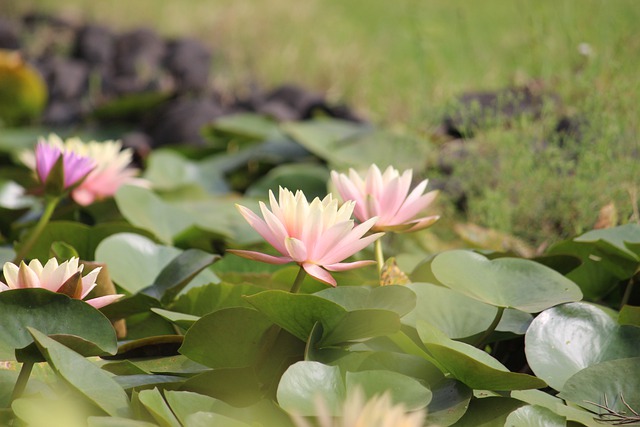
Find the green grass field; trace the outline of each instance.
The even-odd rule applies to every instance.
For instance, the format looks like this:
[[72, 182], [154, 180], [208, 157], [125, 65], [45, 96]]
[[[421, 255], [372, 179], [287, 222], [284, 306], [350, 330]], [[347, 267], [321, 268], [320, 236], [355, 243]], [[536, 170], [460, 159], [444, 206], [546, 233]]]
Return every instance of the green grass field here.
[[214, 81], [221, 90], [240, 90], [253, 81], [269, 86], [292, 81], [326, 93], [332, 100], [346, 102], [375, 123], [400, 131], [430, 136], [439, 123], [445, 106], [456, 96], [466, 91], [489, 90], [541, 81], [546, 90], [557, 93], [562, 101], [561, 113], [585, 117], [590, 135], [576, 148], [577, 163], [552, 150], [539, 153], [531, 150], [555, 125], [556, 115], [533, 122], [525, 120], [508, 128], [479, 133], [474, 142], [477, 154], [454, 173], [470, 194], [468, 220], [507, 232], [512, 232], [538, 245], [549, 236], [565, 236], [591, 228], [604, 204], [615, 202], [620, 222], [627, 222], [637, 206], [639, 137], [640, 61], [640, 6], [636, 0], [470, 1], [454, 0], [335, 0], [296, 2], [281, 0], [262, 1], [150, 0], [122, 1], [56, 0], [22, 0], [10, 6], [12, 14], [35, 8], [104, 23], [121, 30], [141, 25], [153, 26], [166, 35], [196, 35], [216, 51]]

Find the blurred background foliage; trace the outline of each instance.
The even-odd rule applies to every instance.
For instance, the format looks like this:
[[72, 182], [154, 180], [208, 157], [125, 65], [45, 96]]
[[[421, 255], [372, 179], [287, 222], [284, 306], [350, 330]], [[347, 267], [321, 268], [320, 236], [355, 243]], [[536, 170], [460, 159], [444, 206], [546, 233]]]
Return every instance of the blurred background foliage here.
[[[289, 81], [326, 94], [331, 101], [345, 102], [374, 123], [402, 134], [417, 135], [440, 146], [439, 155], [425, 159], [424, 176], [454, 182], [460, 193], [444, 195], [441, 210], [460, 219], [521, 237], [528, 243], [539, 246], [592, 228], [607, 205], [609, 225], [637, 220], [639, 177], [637, 164], [640, 142], [638, 135], [640, 82], [636, 75], [640, 65], [640, 10], [635, 0], [569, 0], [468, 2], [459, 0], [349, 0], [273, 1], [139, 0], [134, 2], [74, 0], [6, 0], [0, 3], [0, 14], [9, 16], [37, 10], [79, 20], [98, 22], [123, 31], [136, 26], [150, 26], [166, 36], [196, 36], [214, 50], [213, 83], [222, 92], [241, 93], [253, 85], [272, 86]], [[498, 126], [482, 128], [467, 137], [461, 148], [442, 138], [442, 120], [460, 94], [525, 86], [544, 91], [554, 101], [534, 117], [525, 114]], [[557, 127], [562, 116], [579, 123], [581, 129], [558, 142]], [[453, 172], [443, 173], [439, 163], [455, 161]]]

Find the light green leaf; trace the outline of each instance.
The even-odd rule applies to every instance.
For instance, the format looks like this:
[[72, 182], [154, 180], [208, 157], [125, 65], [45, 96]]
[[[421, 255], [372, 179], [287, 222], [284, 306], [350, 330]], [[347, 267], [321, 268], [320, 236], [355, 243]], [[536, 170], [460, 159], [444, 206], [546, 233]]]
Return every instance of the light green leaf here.
[[128, 398], [124, 390], [105, 372], [78, 354], [33, 328], [28, 328], [38, 347], [51, 367], [57, 374], [89, 400], [109, 415], [127, 417], [131, 415]]
[[340, 415], [342, 405], [345, 395], [345, 386], [338, 367], [325, 365], [317, 362], [302, 361], [291, 365], [283, 375], [278, 386], [277, 399], [280, 406], [288, 412], [295, 413], [302, 416], [313, 416], [318, 414], [315, 403], [318, 399], [322, 399], [329, 413], [336, 415]]
[[414, 378], [395, 372], [383, 370], [368, 370], [359, 372], [347, 372], [346, 377], [346, 393], [349, 394], [359, 387], [363, 390], [367, 400], [383, 393], [389, 392], [394, 404], [403, 404], [407, 410], [417, 410], [426, 407], [432, 399], [432, 395], [431, 391]]
[[556, 305], [580, 300], [582, 296], [580, 288], [560, 274], [549, 268], [529, 260], [514, 258], [500, 258], [492, 260], [471, 251], [454, 250], [439, 254], [432, 262], [433, 273], [441, 283], [448, 287], [480, 301], [500, 307], [513, 308], [526, 312], [535, 313]]
[[485, 352], [467, 344], [449, 339], [445, 334], [425, 322], [421, 321], [418, 324], [418, 332], [422, 341], [431, 355], [444, 370], [451, 373], [453, 377], [461, 381], [471, 388], [489, 390], [514, 390], [546, 387], [546, 383], [540, 379], [529, 375], [511, 372], [498, 361]]
[[528, 362], [534, 373], [558, 391], [562, 391], [568, 378], [585, 368], [603, 361], [640, 356], [640, 329], [632, 326], [621, 326], [604, 311], [593, 305], [585, 303], [571, 303], [549, 309], [540, 314], [532, 323], [525, 337], [525, 350]]
[[525, 405], [515, 410], [508, 416], [504, 425], [506, 427], [564, 427], [567, 425], [564, 417], [562, 417], [546, 408], [540, 406], [530, 405]]
[[[412, 283], [405, 286], [417, 295], [417, 304], [414, 310], [402, 318], [403, 324], [415, 327], [418, 321], [422, 320], [435, 326], [446, 334], [450, 338], [455, 339], [469, 337], [485, 331], [491, 324], [497, 312], [496, 307], [466, 296], [449, 288], [428, 283]], [[506, 309], [501, 320], [496, 329], [498, 331], [512, 332], [518, 334], [524, 334], [532, 319], [531, 315], [517, 310]]]
[[158, 424], [161, 427], [182, 427], [164, 399], [159, 390], [155, 388], [151, 390], [143, 390], [138, 394], [138, 398]]

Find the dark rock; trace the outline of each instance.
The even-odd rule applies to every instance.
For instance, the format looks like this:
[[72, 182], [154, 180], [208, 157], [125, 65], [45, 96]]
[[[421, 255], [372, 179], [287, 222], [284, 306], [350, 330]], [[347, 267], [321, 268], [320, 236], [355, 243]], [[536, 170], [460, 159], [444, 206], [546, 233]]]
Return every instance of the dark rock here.
[[14, 23], [5, 19], [0, 17], [0, 49], [16, 50], [20, 48], [19, 31], [18, 26]]
[[107, 28], [99, 25], [86, 25], [77, 32], [73, 54], [77, 58], [85, 60], [92, 66], [96, 66], [107, 67], [111, 65], [115, 56], [115, 37], [111, 31]]
[[528, 116], [534, 118], [539, 118], [547, 102], [557, 103], [557, 95], [545, 93], [539, 88], [531, 87], [513, 87], [497, 91], [477, 92], [466, 93], [459, 97], [454, 107], [454, 111], [446, 115], [443, 120], [444, 132], [450, 136], [456, 138], [472, 137], [477, 130], [507, 123], [519, 117]]
[[212, 56], [208, 49], [200, 42], [193, 39], [184, 38], [169, 42], [167, 46], [167, 52], [164, 63], [166, 67], [176, 81], [176, 88], [179, 92], [192, 91], [203, 91], [208, 87]]
[[165, 43], [153, 30], [141, 28], [121, 35], [116, 40], [115, 72], [117, 75], [128, 76], [134, 76], [144, 81], [148, 81], [157, 75], [165, 53]]
[[152, 138], [146, 133], [138, 131], [126, 133], [122, 138], [122, 144], [123, 148], [131, 148], [133, 151], [133, 159], [132, 163], [136, 166], [141, 168], [144, 163], [144, 159], [150, 154], [152, 147]]
[[295, 85], [283, 85], [275, 89], [265, 95], [257, 95], [254, 93], [251, 97], [242, 101], [237, 105], [259, 113], [268, 115], [279, 121], [300, 120], [305, 120], [310, 119], [319, 114], [352, 121], [360, 122], [363, 120], [358, 117], [349, 109], [345, 106], [331, 106], [322, 95], [302, 88]]
[[152, 138], [153, 147], [171, 144], [188, 144], [198, 146], [206, 145], [206, 141], [202, 135], [202, 128], [225, 113], [223, 108], [211, 98], [178, 98], [163, 106], [149, 121], [147, 128], [149, 134]]
[[81, 103], [77, 100], [52, 100], [46, 107], [41, 119], [44, 125], [63, 126], [79, 122], [83, 116], [84, 112]]
[[46, 82], [49, 89], [49, 98], [56, 100], [66, 100], [79, 98], [83, 95], [87, 88], [88, 83], [89, 69], [85, 62], [71, 59], [67, 59], [60, 57], [49, 57], [37, 64]]
[[569, 141], [572, 141], [577, 143], [583, 141], [589, 125], [588, 121], [585, 117], [581, 116], [569, 117], [571, 116], [562, 116], [558, 121], [554, 130], [556, 139], [559, 146], [562, 147], [566, 146]]

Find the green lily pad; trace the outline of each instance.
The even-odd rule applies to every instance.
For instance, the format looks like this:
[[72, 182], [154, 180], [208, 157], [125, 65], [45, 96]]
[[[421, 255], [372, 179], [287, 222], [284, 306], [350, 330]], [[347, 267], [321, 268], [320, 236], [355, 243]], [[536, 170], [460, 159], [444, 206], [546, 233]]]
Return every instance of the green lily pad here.
[[[625, 412], [631, 416], [631, 408], [640, 413], [640, 357], [633, 357], [606, 361], [586, 368], [576, 373], [565, 382], [563, 389], [559, 395], [560, 398], [567, 400], [596, 413], [605, 413], [605, 411], [593, 404], [604, 405], [620, 413]], [[636, 348], [638, 340], [635, 344]]]
[[334, 302], [340, 305], [349, 311], [360, 309], [381, 309], [396, 312], [399, 316], [403, 316], [410, 312], [415, 306], [415, 295], [409, 287], [401, 286], [363, 287], [365, 286], [345, 286], [343, 287], [328, 288], [314, 294]]
[[500, 307], [513, 308], [530, 313], [535, 313], [556, 305], [579, 300], [583, 297], [579, 287], [554, 270], [529, 260], [514, 258], [500, 258], [492, 260], [474, 252], [459, 250], [454, 250], [439, 254], [432, 262], [433, 273], [441, 283], [448, 287], [480, 301]]
[[622, 325], [631, 325], [635, 326], [640, 327], [640, 306], [624, 305], [620, 311], [618, 319], [618, 323]]
[[455, 427], [492, 427], [503, 426], [509, 414], [519, 407], [524, 405], [523, 402], [514, 399], [502, 397], [488, 397], [479, 399], [472, 399], [470, 403], [469, 408], [465, 414], [458, 422], [453, 425]]
[[238, 368], [250, 366], [255, 363], [263, 344], [263, 335], [274, 325], [269, 318], [257, 310], [241, 307], [233, 307], [219, 310], [204, 316], [190, 327], [185, 335], [183, 344], [180, 349], [180, 353], [201, 364], [214, 368]]
[[112, 416], [118, 416], [127, 417], [131, 415], [128, 398], [124, 390], [112, 379], [110, 375], [93, 364], [82, 356], [33, 328], [28, 329], [37, 345], [51, 367], [56, 373], [86, 398], [106, 413]]
[[605, 229], [593, 230], [583, 234], [574, 240], [580, 242], [595, 242], [609, 250], [614, 251], [625, 257], [640, 263], [640, 252], [632, 249], [640, 249], [640, 224], [629, 223], [621, 226]]
[[517, 409], [509, 414], [504, 425], [506, 427], [565, 427], [567, 424], [565, 418], [544, 407], [533, 405], [526, 405]]
[[[489, 327], [498, 312], [496, 307], [466, 296], [449, 288], [428, 283], [412, 283], [405, 286], [417, 295], [417, 304], [414, 310], [402, 318], [402, 323], [415, 327], [418, 321], [422, 320], [435, 326], [446, 334], [449, 338], [456, 339], [473, 336], [484, 331]], [[518, 310], [506, 309], [496, 331], [510, 332], [523, 335], [532, 320], [532, 315]]]
[[[143, 236], [130, 233], [119, 233], [104, 239], [96, 249], [96, 260], [108, 265], [112, 280], [124, 289], [133, 294], [137, 293], [160, 279], [159, 274], [177, 257], [184, 252], [174, 247], [159, 245]], [[192, 280], [190, 286], [198, 286], [219, 281], [216, 275], [209, 269], [205, 269]], [[166, 274], [173, 274], [171, 270]], [[204, 254], [204, 258], [209, 257]]]
[[571, 303], [549, 309], [540, 314], [532, 323], [525, 336], [525, 350], [528, 362], [534, 373], [558, 391], [564, 390], [564, 384], [570, 377], [583, 369], [604, 361], [640, 356], [640, 329], [632, 326], [620, 325], [604, 311], [593, 305], [585, 303]]
[[394, 404], [403, 404], [407, 410], [417, 410], [426, 407], [432, 399], [432, 395], [431, 391], [417, 380], [411, 377], [396, 372], [383, 370], [369, 370], [358, 372], [347, 372], [346, 377], [346, 389], [348, 394], [358, 387], [362, 389], [367, 400], [383, 393], [389, 392]]
[[444, 370], [473, 389], [494, 390], [513, 390], [539, 388], [545, 387], [546, 383], [541, 379], [525, 374], [511, 372], [504, 366], [490, 355], [470, 345], [449, 339], [445, 334], [426, 322], [420, 321], [418, 325], [418, 332], [422, 341], [431, 355]]
[[181, 427], [181, 425], [171, 410], [158, 389], [153, 389], [151, 390], [144, 390], [139, 393], [138, 396], [139, 401], [144, 405], [147, 410], [158, 424], [163, 427]]
[[348, 312], [341, 306], [331, 301], [314, 295], [298, 294], [275, 290], [266, 291], [247, 297], [247, 301], [278, 325], [303, 341], [307, 340], [316, 322], [322, 322], [324, 334], [318, 345], [331, 345], [389, 334], [398, 331], [400, 327], [399, 317], [396, 313], [386, 310], [356, 310]]
[[325, 365], [317, 362], [302, 361], [291, 365], [283, 375], [278, 386], [277, 399], [280, 406], [288, 412], [304, 416], [313, 416], [318, 414], [316, 403], [318, 399], [322, 399], [329, 413], [335, 415], [340, 415], [342, 406], [345, 396], [345, 385], [338, 367]]
[[[117, 347], [115, 332], [109, 320], [97, 310], [84, 302], [39, 288], [29, 288], [4, 291], [0, 293], [0, 320], [3, 326], [0, 330], [0, 360], [15, 360], [14, 352], [27, 346], [33, 342], [32, 337], [27, 328], [31, 327], [49, 335], [54, 335], [56, 340], [60, 341], [86, 356], [97, 355], [115, 354]], [[24, 354], [24, 357], [32, 357], [33, 355]]]

